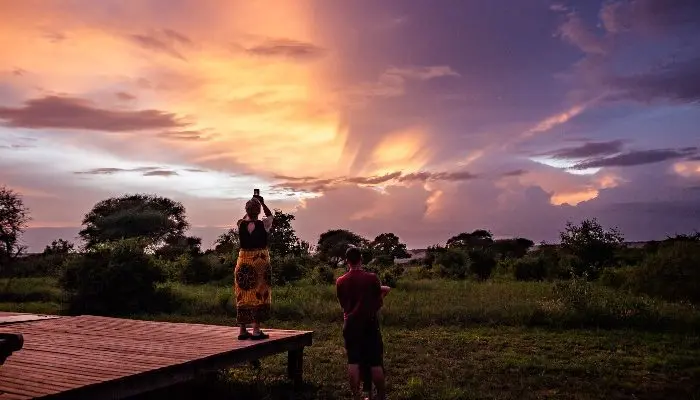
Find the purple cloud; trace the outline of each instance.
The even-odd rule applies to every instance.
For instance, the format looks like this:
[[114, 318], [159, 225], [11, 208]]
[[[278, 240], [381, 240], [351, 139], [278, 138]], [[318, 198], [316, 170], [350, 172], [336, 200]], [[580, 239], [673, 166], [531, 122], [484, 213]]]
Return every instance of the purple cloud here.
[[173, 114], [157, 110], [122, 111], [99, 108], [89, 101], [70, 97], [49, 96], [26, 101], [23, 106], [14, 108], [10, 107], [0, 107], [0, 120], [4, 121], [6, 126], [18, 128], [41, 129], [49, 128], [60, 129], [75, 129], [114, 132], [121, 132], [180, 127], [185, 125]]
[[649, 164], [657, 163], [669, 160], [683, 158], [693, 154], [697, 152], [697, 148], [685, 148], [683, 149], [660, 149], [636, 151], [632, 151], [611, 157], [603, 158], [599, 158], [588, 160], [577, 164], [571, 169], [582, 170], [591, 168], [610, 167], [625, 167]]

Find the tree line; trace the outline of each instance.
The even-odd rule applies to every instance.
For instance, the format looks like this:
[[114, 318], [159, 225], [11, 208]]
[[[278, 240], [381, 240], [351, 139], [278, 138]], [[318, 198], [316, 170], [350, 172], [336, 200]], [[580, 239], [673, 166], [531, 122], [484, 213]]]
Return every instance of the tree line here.
[[[85, 214], [79, 234], [83, 244], [78, 247], [63, 239], [57, 239], [47, 246], [41, 254], [28, 255], [20, 239], [31, 217], [19, 194], [5, 187], [0, 187], [0, 277], [56, 275], [70, 300], [71, 307], [76, 311], [135, 310], [163, 300], [156, 299], [158, 283], [168, 281], [191, 283], [219, 282], [230, 285], [239, 245], [235, 227], [220, 235], [211, 249], [202, 250], [201, 238], [186, 235], [190, 225], [183, 205], [166, 197], [144, 194], [129, 194], [100, 201]], [[424, 278], [470, 279], [487, 280], [495, 275], [520, 280], [560, 280], [574, 277], [600, 281], [610, 285], [673, 299], [699, 300], [697, 286], [700, 281], [700, 234], [682, 235], [650, 243], [639, 249], [625, 247], [622, 233], [615, 228], [606, 229], [595, 219], [587, 219], [578, 224], [568, 223], [561, 233], [559, 244], [535, 243], [527, 238], [495, 239], [489, 230], [479, 229], [454, 235], [442, 245], [430, 246], [414, 269]], [[273, 266], [273, 283], [278, 285], [304, 278], [320, 283], [331, 283], [349, 245], [361, 248], [367, 268], [378, 273], [383, 282], [395, 286], [406, 269], [395, 261], [411, 257], [405, 245], [394, 233], [383, 233], [370, 240], [346, 229], [332, 229], [322, 233], [314, 245], [299, 239], [293, 227], [294, 215], [274, 210], [275, 222], [270, 232], [270, 249]]]

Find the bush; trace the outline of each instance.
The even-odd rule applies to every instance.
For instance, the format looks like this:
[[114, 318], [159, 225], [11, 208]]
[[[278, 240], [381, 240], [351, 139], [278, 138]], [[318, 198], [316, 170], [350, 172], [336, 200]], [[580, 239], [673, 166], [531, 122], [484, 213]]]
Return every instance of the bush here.
[[435, 255], [435, 261], [437, 273], [441, 276], [456, 279], [463, 279], [467, 277], [469, 270], [469, 260], [467, 254], [458, 249], [451, 248], [449, 249], [445, 249]]
[[490, 252], [480, 249], [473, 249], [468, 252], [469, 265], [469, 269], [472, 274], [476, 275], [477, 278], [484, 281], [490, 277], [496, 265], [496, 259]]
[[526, 256], [514, 262], [513, 270], [516, 281], [541, 281], [547, 279], [547, 268], [546, 261], [543, 257], [533, 256]]
[[335, 276], [334, 272], [331, 268], [326, 265], [319, 265], [314, 268], [313, 272], [313, 276], [312, 278], [315, 283], [320, 284], [331, 284], [335, 283]]
[[296, 281], [302, 278], [307, 270], [308, 270], [307, 265], [310, 260], [302, 257], [290, 256], [283, 257], [272, 257], [272, 277], [274, 285], [283, 285], [290, 282]]
[[68, 297], [69, 311], [75, 313], [92, 313], [102, 315], [132, 313], [147, 310], [156, 293], [156, 283], [164, 281], [165, 276], [149, 256], [144, 253], [143, 246], [134, 240], [122, 240], [71, 259], [66, 264], [59, 282]]
[[652, 296], [658, 297], [673, 301], [688, 301], [694, 303], [700, 303], [700, 243], [679, 241], [669, 245], [661, 246], [657, 252], [650, 255], [645, 259], [641, 266], [635, 269], [630, 284], [632, 290]]
[[383, 270], [379, 275], [380, 282], [384, 285], [394, 288], [397, 286], [399, 278], [403, 275], [404, 271], [403, 267], [398, 265], [394, 265], [393, 267]]
[[629, 287], [633, 274], [635, 273], [636, 267], [622, 267], [620, 268], [607, 268], [603, 270], [599, 277], [599, 281], [602, 285], [618, 289]]

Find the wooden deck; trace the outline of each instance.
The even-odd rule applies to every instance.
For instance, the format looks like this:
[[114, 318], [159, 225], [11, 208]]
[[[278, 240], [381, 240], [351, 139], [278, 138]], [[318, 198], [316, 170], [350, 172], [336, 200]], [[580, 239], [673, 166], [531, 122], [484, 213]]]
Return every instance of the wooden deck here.
[[27, 314], [0, 313], [0, 332], [22, 333], [25, 341], [23, 349], [11, 355], [0, 369], [0, 400], [37, 398], [54, 399], [108, 398], [119, 399], [189, 380], [204, 372], [212, 371], [283, 352], [288, 352], [289, 376], [297, 382], [301, 380], [303, 348], [312, 344], [312, 332], [284, 330], [264, 330], [270, 335], [270, 339], [258, 341], [237, 341], [238, 327], [144, 321], [91, 316], [66, 317], [34, 316]]

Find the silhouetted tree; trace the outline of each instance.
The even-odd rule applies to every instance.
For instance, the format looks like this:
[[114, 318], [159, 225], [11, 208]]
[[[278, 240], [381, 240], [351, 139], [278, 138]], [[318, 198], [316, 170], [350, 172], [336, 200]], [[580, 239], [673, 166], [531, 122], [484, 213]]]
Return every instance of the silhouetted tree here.
[[562, 249], [567, 253], [576, 257], [577, 259], [571, 266], [573, 274], [580, 275], [586, 273], [591, 278], [595, 279], [602, 268], [612, 263], [616, 250], [621, 246], [624, 241], [623, 237], [618, 228], [604, 229], [596, 219], [584, 219], [578, 226], [568, 222], [564, 231], [560, 233]]
[[375, 257], [387, 257], [393, 262], [395, 258], [409, 258], [410, 256], [407, 250], [406, 244], [400, 242], [399, 237], [392, 233], [382, 233], [375, 238], [370, 244], [370, 247], [374, 253]]
[[2, 186], [0, 189], [0, 270], [14, 260], [27, 249], [20, 242], [21, 237], [25, 230], [30, 219], [29, 210], [26, 208], [20, 195], [14, 191], [6, 187]]
[[451, 248], [482, 248], [490, 246], [494, 241], [491, 233], [487, 230], [479, 229], [469, 233], [461, 233], [449, 239], [446, 244], [446, 247]]
[[153, 195], [136, 194], [106, 199], [96, 204], [90, 212], [85, 215], [83, 222], [84, 228], [79, 232], [85, 243], [86, 249], [91, 249], [98, 245], [117, 240], [133, 238], [143, 238], [141, 242], [152, 248], [158, 248], [169, 243], [175, 243], [179, 238], [184, 237], [184, 233], [189, 226], [186, 220], [184, 205], [167, 198]]
[[369, 262], [368, 258], [372, 258], [366, 254], [369, 249], [369, 242], [360, 236], [347, 230], [338, 229], [336, 230], [330, 230], [320, 235], [318, 242], [317, 250], [320, 260], [331, 264], [335, 266], [344, 259], [347, 248], [351, 246], [355, 246], [365, 250], [365, 262]]
[[240, 247], [240, 243], [237, 228], [231, 228], [226, 232], [220, 235], [215, 242], [215, 246], [214, 251], [218, 254], [231, 254], [238, 251]]
[[292, 225], [292, 221], [296, 218], [294, 215], [285, 213], [280, 210], [274, 210], [274, 222], [269, 234], [269, 247], [272, 254], [279, 257], [284, 257], [290, 255], [300, 256], [302, 252], [300, 241]]

